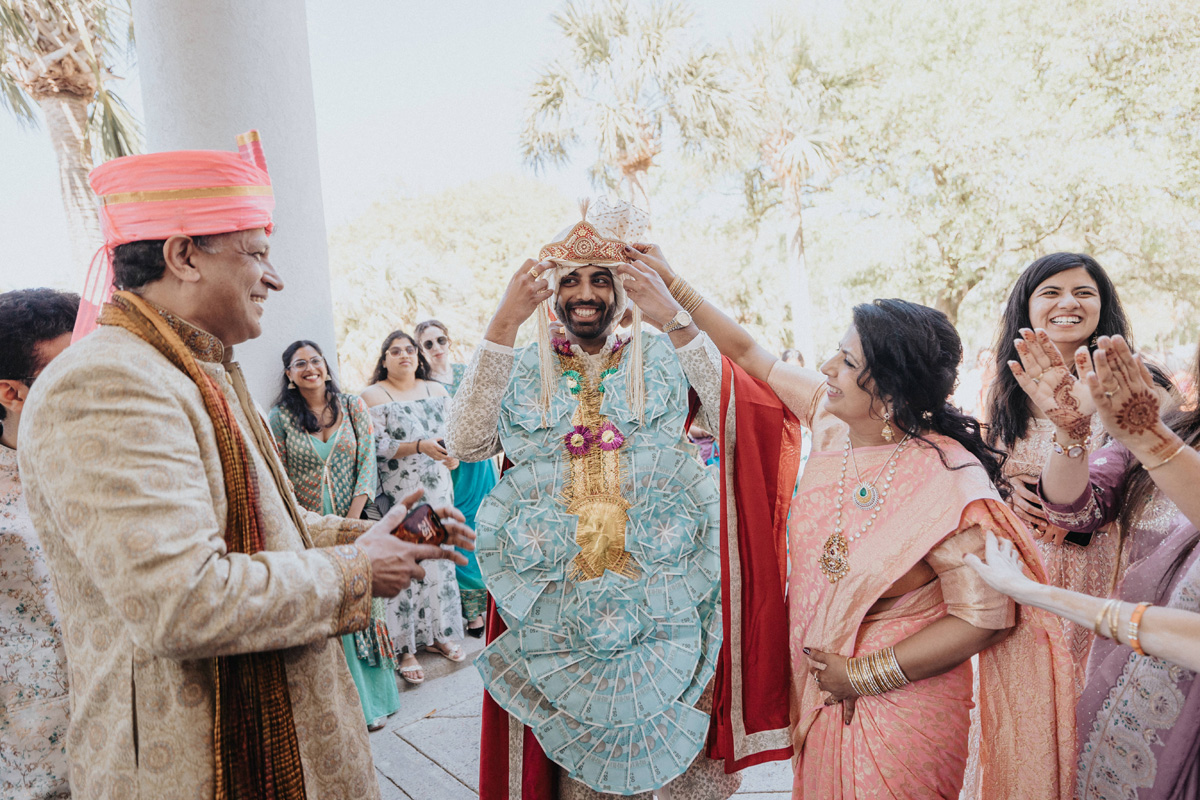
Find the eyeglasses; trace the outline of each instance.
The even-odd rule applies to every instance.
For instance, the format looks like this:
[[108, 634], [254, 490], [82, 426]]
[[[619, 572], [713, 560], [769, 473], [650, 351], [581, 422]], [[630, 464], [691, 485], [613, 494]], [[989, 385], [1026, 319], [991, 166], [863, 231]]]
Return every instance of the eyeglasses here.
[[417, 353], [417, 348], [411, 344], [402, 347], [398, 346], [390, 348], [387, 352], [393, 357], [398, 357], [402, 355], [412, 355]]
[[303, 370], [310, 365], [314, 367], [321, 367], [327, 362], [320, 356], [315, 356], [307, 360], [303, 359], [297, 360], [290, 364], [289, 369], [299, 370]]
[[449, 341], [448, 337], [443, 335], [444, 336], [439, 336], [435, 339], [427, 340], [422, 343], [423, 348], [428, 351], [432, 350], [435, 344], [445, 347]]

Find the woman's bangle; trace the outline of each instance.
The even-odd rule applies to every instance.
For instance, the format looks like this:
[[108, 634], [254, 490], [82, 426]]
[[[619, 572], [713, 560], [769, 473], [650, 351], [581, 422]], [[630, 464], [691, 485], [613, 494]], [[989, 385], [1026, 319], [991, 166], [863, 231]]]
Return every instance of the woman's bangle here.
[[1182, 451], [1187, 448], [1187, 444], [1183, 443], [1174, 451], [1159, 463], [1151, 466], [1144, 466], [1145, 471], [1150, 471], [1164, 466], [1177, 456]]
[[1104, 637], [1102, 626], [1107, 615], [1114, 604], [1119, 604], [1120, 600], [1110, 599], [1105, 602], [1096, 618], [1094, 625], [1094, 631], [1097, 636]]
[[877, 695], [900, 688], [909, 682], [899, 665], [892, 646], [862, 656], [847, 659], [847, 675], [852, 688], [860, 696]]
[[418, 439], [416, 443], [416, 447], [415, 454], [422, 454], [420, 450], [420, 446], [423, 440], [422, 439]]
[[1116, 643], [1120, 645], [1119, 632], [1120, 618], [1122, 602], [1117, 600], [1111, 607], [1108, 617], [1107, 625], [1108, 625], [1109, 638]]
[[1137, 654], [1142, 656], [1146, 655], [1140, 644], [1139, 637], [1139, 628], [1141, 620], [1147, 608], [1153, 605], [1147, 602], [1139, 602], [1132, 613], [1127, 628], [1129, 639], [1128, 643]]
[[703, 303], [703, 297], [680, 276], [676, 276], [669, 288], [671, 294], [690, 315]]

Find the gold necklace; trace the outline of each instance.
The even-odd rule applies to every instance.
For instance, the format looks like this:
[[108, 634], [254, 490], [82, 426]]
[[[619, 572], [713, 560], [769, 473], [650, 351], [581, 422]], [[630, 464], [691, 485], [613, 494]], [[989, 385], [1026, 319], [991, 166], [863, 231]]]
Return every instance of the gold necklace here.
[[847, 539], [843, 534], [844, 527], [843, 516], [845, 480], [852, 450], [848, 433], [845, 445], [843, 461], [838, 484], [836, 504], [837, 514], [834, 531], [825, 542], [818, 560], [819, 567], [832, 585], [849, 573], [849, 548], [850, 542], [862, 537], [872, 525], [882, 508], [895, 475], [896, 465], [910, 437], [906, 434], [893, 451], [879, 472], [881, 476], [886, 467], [887, 474], [881, 491], [877, 490], [877, 505], [860, 528]]

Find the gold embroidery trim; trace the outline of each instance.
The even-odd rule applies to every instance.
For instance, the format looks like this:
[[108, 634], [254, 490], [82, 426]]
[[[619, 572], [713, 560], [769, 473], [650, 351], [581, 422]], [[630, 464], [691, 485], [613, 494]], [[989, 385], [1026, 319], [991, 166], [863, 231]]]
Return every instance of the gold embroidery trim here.
[[273, 196], [273, 188], [269, 185], [251, 185], [243, 186], [203, 187], [197, 188], [119, 193], [104, 195], [100, 199], [103, 206], [135, 202], [156, 202], [244, 196]]
[[[595, 441], [582, 456], [569, 452], [568, 475], [560, 500], [567, 506], [567, 512], [578, 516], [576, 542], [581, 550], [568, 569], [568, 578], [576, 582], [600, 578], [607, 569], [628, 578], [635, 578], [641, 573], [637, 562], [624, 547], [630, 504], [620, 493], [623, 470], [621, 449], [604, 450]], [[606, 357], [597, 375], [589, 376], [582, 356], [557, 354], [562, 371], [573, 370], [580, 375], [579, 404], [572, 418], [572, 424], [598, 431], [609, 419], [599, 412], [604, 393], [600, 391], [601, 377], [618, 366], [626, 349], [622, 348]]]

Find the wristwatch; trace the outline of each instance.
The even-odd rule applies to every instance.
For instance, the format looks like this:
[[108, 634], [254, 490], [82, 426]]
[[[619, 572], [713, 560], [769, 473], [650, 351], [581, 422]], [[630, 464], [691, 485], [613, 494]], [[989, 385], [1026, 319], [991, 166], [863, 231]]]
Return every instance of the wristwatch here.
[[669, 333], [687, 327], [692, 324], [692, 317], [686, 310], [680, 309], [662, 329], [662, 333]]
[[1052, 442], [1052, 449], [1056, 454], [1065, 456], [1073, 459], [1083, 457], [1087, 452], [1086, 444], [1082, 444], [1069, 445], [1065, 447], [1057, 441], [1055, 436]]

